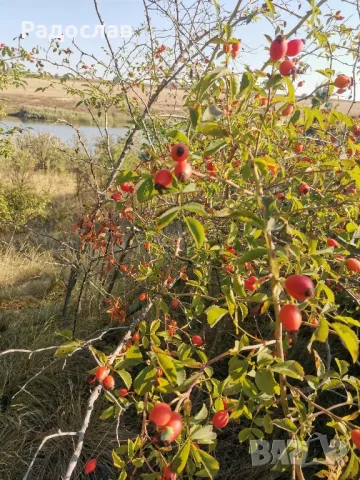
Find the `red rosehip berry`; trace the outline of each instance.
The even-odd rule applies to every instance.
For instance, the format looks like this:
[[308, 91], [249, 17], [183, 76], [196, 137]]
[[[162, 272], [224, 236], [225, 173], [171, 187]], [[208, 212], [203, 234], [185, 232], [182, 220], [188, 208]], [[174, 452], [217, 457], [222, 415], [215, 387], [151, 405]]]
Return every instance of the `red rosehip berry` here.
[[194, 345], [198, 345], [199, 346], [203, 344], [203, 340], [199, 335], [195, 335], [193, 336], [192, 337], [192, 342]]
[[288, 44], [285, 36], [281, 35], [280, 35], [276, 37], [276, 38], [272, 43], [270, 47], [270, 56], [271, 60], [276, 61], [281, 60], [286, 54], [287, 50], [287, 46]]
[[300, 328], [302, 321], [302, 317], [301, 312], [297, 306], [288, 304], [283, 306], [280, 311], [279, 317], [282, 324], [286, 330], [291, 331], [296, 331]]
[[97, 466], [97, 459], [91, 459], [85, 464], [84, 471], [85, 474], [88, 475], [95, 471], [95, 470]]
[[228, 424], [229, 420], [229, 415], [227, 410], [220, 410], [214, 414], [212, 421], [213, 426], [218, 429], [222, 429], [223, 428]]
[[113, 376], [109, 375], [105, 377], [103, 381], [103, 385], [106, 389], [110, 390], [114, 389], [115, 385], [115, 380]]
[[305, 275], [291, 275], [286, 279], [285, 284], [285, 288], [288, 294], [294, 298], [299, 301], [304, 301], [311, 298], [315, 295], [315, 290], [314, 285], [311, 279]]
[[305, 41], [301, 39], [294, 39], [288, 42], [286, 55], [291, 57], [296, 56], [301, 52], [304, 47], [305, 43]]
[[179, 162], [185, 162], [188, 158], [190, 153], [189, 152], [189, 148], [184, 144], [177, 144], [172, 147], [171, 151], [171, 155], [174, 161]]

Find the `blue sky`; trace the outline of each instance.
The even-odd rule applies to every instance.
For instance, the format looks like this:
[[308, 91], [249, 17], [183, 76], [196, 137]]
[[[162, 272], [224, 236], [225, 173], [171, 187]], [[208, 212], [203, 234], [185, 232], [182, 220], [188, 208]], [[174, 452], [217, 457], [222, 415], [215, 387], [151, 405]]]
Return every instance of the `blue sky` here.
[[[33, 21], [36, 25], [45, 24], [50, 32], [51, 24], [74, 25], [79, 28], [83, 25], [95, 25], [99, 23], [94, 9], [92, 0], [61, 0], [57, 1], [41, 0], [0, 0], [1, 13], [0, 28], [0, 43], [11, 44], [13, 38], [21, 32], [22, 21]], [[123, 25], [129, 25], [135, 28], [144, 20], [143, 0], [99, 0], [99, 5], [106, 24]], [[236, 35], [248, 44], [255, 48], [255, 52], [249, 53], [243, 52], [238, 63], [238, 70], [242, 70], [242, 63], [250, 64], [254, 68], [259, 68], [268, 57], [261, 45], [267, 44], [263, 34], [266, 33], [273, 37], [273, 28], [267, 20], [264, 19], [257, 23], [238, 29]], [[79, 44], [88, 51], [93, 52], [97, 55], [101, 55], [103, 43], [103, 39], [99, 37], [92, 39], [78, 39]], [[317, 72], [304, 76], [305, 86], [301, 92], [308, 93], [323, 79]], [[330, 7], [336, 10], [341, 8], [342, 13], [346, 18], [352, 11], [350, 6], [342, 2], [339, 7], [339, 0], [328, 0], [326, 10]], [[32, 33], [24, 43], [25, 48], [30, 48], [38, 44], [46, 46], [47, 41], [36, 38]], [[335, 70], [347, 74], [351, 74], [350, 68], [335, 64]], [[324, 68], [326, 64], [317, 60], [312, 62], [313, 69]], [[221, 2], [229, 8], [236, 3], [236, 0], [225, 0]], [[291, 28], [298, 20], [294, 19], [289, 21], [287, 29]], [[359, 25], [355, 16], [350, 22], [354, 26]], [[157, 28], [162, 26], [162, 20], [157, 20]], [[304, 8], [308, 8], [307, 2], [303, 1]], [[70, 44], [70, 41], [66, 40], [63, 45]], [[293, 5], [297, 5], [296, 0], [292, 0]], [[301, 39], [301, 31], [298, 35]]]

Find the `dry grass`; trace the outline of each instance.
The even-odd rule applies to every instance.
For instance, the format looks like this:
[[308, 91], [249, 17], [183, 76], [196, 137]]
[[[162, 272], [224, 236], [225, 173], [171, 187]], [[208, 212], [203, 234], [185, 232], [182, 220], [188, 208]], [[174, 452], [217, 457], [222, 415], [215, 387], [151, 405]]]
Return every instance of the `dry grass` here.
[[49, 276], [53, 271], [51, 264], [51, 256], [49, 252], [41, 252], [40, 249], [23, 244], [17, 248], [11, 243], [4, 245], [0, 253], [0, 299], [8, 296], [6, 292], [12, 289], [38, 279], [42, 276]]
[[[18, 113], [23, 105], [30, 107], [60, 109], [75, 110], [81, 112], [88, 111], [82, 106], [76, 108], [76, 105], [80, 98], [75, 96], [73, 97], [67, 94], [64, 86], [54, 82], [54, 86], [43, 91], [35, 91], [39, 88], [47, 88], [49, 85], [49, 80], [30, 77], [26, 79], [27, 84], [26, 89], [16, 88], [12, 87], [1, 93], [1, 97], [7, 101], [6, 110], [11, 113]], [[154, 106], [154, 110], [165, 113], [179, 113], [183, 114], [184, 91], [173, 89], [165, 89], [160, 95], [158, 100]], [[140, 88], [134, 87], [134, 96], [138, 96], [145, 102], [148, 98], [150, 93], [148, 88], [143, 92]], [[67, 83], [67, 85], [76, 89], [81, 90], [85, 89], [85, 80], [72, 80]], [[95, 85], [99, 82], [91, 82]], [[59, 82], [55, 78], [55, 82]]]
[[75, 196], [76, 192], [76, 181], [74, 176], [68, 173], [62, 174], [53, 173], [49, 173], [35, 172], [32, 176], [31, 180], [33, 185], [38, 192], [44, 191], [48, 192], [51, 199], [56, 198], [57, 200], [61, 199], [65, 200], [69, 196]]

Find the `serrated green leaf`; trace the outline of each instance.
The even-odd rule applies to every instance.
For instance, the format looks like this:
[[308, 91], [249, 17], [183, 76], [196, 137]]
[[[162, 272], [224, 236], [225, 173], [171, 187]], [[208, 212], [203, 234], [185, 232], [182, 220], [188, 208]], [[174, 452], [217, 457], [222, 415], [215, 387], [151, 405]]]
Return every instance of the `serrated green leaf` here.
[[208, 324], [212, 327], [215, 326], [218, 322], [224, 315], [228, 313], [228, 310], [214, 305], [208, 308], [205, 312], [207, 315], [207, 320]]
[[203, 225], [197, 220], [191, 217], [184, 217], [184, 220], [195, 242], [197, 248], [201, 248], [205, 240], [205, 231]]

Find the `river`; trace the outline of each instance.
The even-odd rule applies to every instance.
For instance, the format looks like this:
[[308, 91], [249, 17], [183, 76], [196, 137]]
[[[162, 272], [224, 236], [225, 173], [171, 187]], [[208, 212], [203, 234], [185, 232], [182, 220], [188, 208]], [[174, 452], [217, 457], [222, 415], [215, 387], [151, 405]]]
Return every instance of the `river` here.
[[[72, 144], [77, 135], [73, 128], [67, 125], [59, 124], [51, 122], [19, 118], [17, 117], [7, 117], [0, 121], [0, 127], [5, 129], [17, 127], [28, 130], [30, 132], [41, 134], [50, 134], [56, 136], [63, 142], [69, 145]], [[84, 125], [75, 126], [87, 140], [88, 145], [92, 148], [95, 144], [97, 139], [104, 133], [104, 129], [101, 127], [101, 134], [96, 126]], [[109, 133], [116, 143], [117, 137], [124, 137], [128, 131], [128, 127], [123, 126], [116, 128], [108, 128]]]

